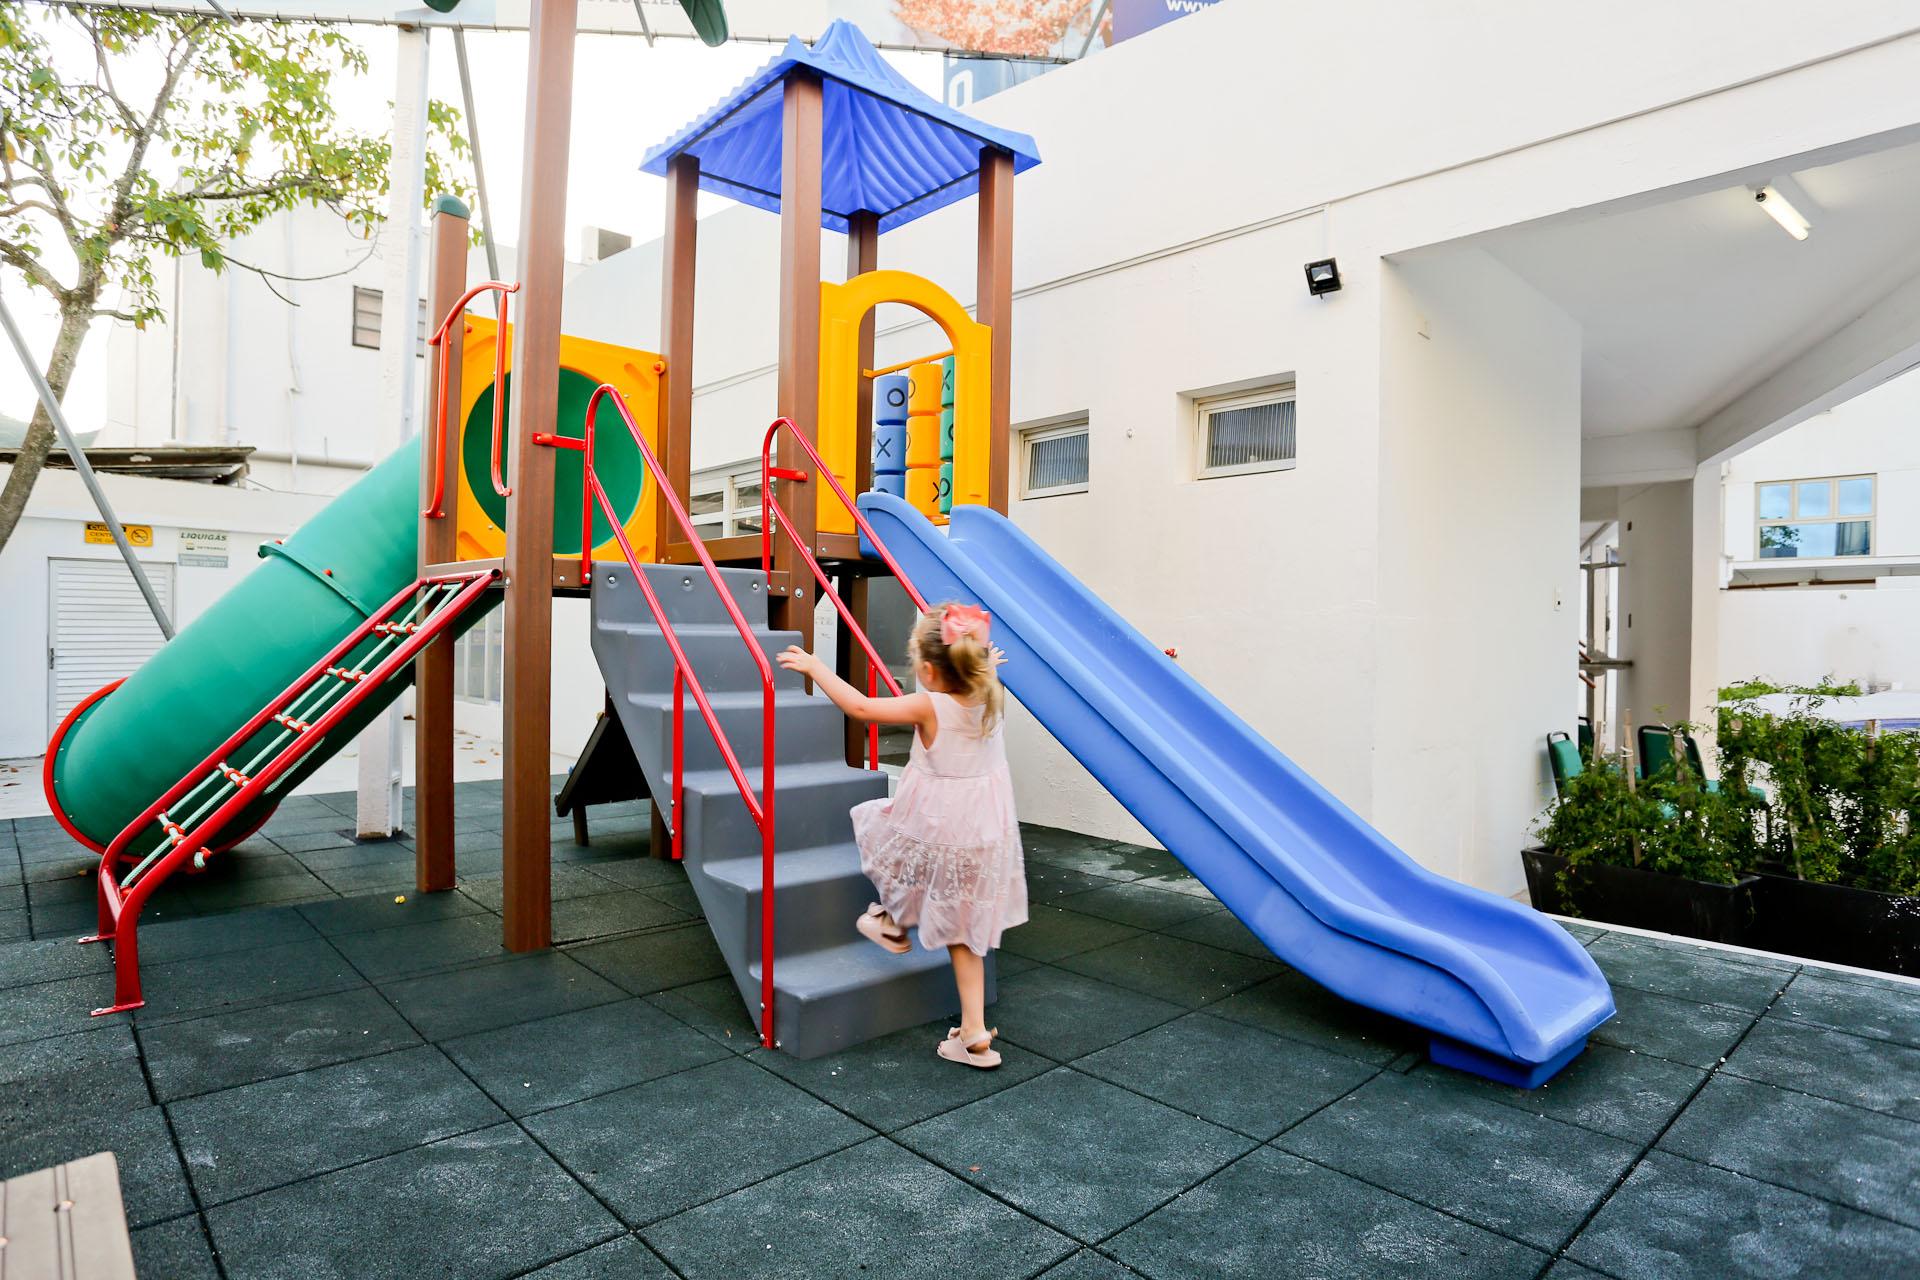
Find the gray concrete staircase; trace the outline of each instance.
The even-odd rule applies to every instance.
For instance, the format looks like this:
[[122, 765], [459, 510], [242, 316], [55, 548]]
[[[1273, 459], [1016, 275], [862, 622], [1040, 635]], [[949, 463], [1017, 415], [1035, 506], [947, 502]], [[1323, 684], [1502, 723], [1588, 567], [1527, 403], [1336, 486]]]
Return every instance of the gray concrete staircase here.
[[[887, 793], [885, 776], [844, 764], [844, 717], [823, 695], [807, 692], [798, 676], [776, 669], [775, 1032], [780, 1048], [805, 1059], [958, 1011], [946, 951], [889, 955], [854, 932], [853, 919], [876, 897], [852, 841], [851, 806]], [[688, 875], [751, 1016], [760, 1023], [761, 838], [690, 693], [685, 699], [683, 856]], [[596, 566], [592, 588], [592, 647], [652, 795], [665, 807], [671, 794], [674, 660], [627, 565]], [[700, 568], [652, 565], [644, 569], [753, 788], [761, 783], [762, 683], [751, 655]], [[757, 570], [727, 569], [721, 576], [769, 656], [798, 641], [797, 634], [770, 630], [764, 577]]]

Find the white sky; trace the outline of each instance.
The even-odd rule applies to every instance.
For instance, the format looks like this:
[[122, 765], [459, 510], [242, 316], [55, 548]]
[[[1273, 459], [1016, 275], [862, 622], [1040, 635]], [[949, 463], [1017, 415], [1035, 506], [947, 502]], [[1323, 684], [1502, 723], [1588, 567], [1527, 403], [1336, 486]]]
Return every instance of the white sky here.
[[[664, 196], [661, 181], [637, 172], [643, 152], [726, 94], [778, 51], [766, 44], [730, 44], [714, 50], [685, 40], [662, 40], [650, 49], [640, 38], [581, 35], [577, 45], [568, 192], [568, 256], [576, 255], [582, 225], [604, 226], [644, 241], [660, 234]], [[473, 32], [467, 38], [491, 202], [500, 243], [516, 244], [521, 190], [527, 40], [524, 34]], [[363, 130], [385, 132], [390, 128], [395, 32], [382, 28], [353, 28], [372, 65], [367, 76], [335, 87], [344, 124]], [[102, 321], [89, 337], [64, 405], [75, 431], [97, 429], [105, 412], [108, 324]], [[53, 307], [7, 271], [6, 296], [39, 360], [44, 360], [55, 331]], [[459, 108], [461, 93], [452, 38], [443, 32], [431, 38], [430, 77], [432, 95]], [[35, 404], [31, 381], [0, 343], [0, 411], [25, 420]], [[885, 56], [913, 82], [937, 97], [941, 93], [942, 61], [939, 55], [888, 52]], [[726, 202], [703, 196], [703, 211]]]

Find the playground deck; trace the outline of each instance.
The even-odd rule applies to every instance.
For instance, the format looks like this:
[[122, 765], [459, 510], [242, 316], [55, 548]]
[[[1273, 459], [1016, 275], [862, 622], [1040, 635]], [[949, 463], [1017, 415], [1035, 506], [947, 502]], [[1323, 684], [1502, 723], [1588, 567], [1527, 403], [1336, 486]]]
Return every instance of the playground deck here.
[[1526, 1094], [1423, 1064], [1418, 1033], [1343, 1003], [1287, 971], [1165, 855], [1039, 828], [1027, 832], [1034, 922], [1010, 934], [1001, 969], [1002, 1070], [970, 1073], [934, 1059], [930, 1026], [807, 1063], [759, 1049], [680, 870], [647, 857], [644, 805], [596, 810], [591, 848], [554, 828], [556, 951], [517, 958], [500, 952], [498, 784], [461, 784], [462, 889], [416, 898], [407, 843], [354, 844], [348, 796], [298, 797], [219, 870], [166, 887], [144, 933], [150, 1005], [131, 1018], [86, 1019], [110, 988], [105, 951], [66, 943], [90, 923], [86, 858], [45, 820], [0, 823], [0, 939], [0, 1009], [0, 1178], [108, 1148], [116, 1152], [145, 1277], [710, 1276], [1156, 1276], [1896, 1275], [1920, 1269], [1920, 986], [1573, 925], [1613, 982], [1620, 1010], [1582, 1059], [1545, 1089]]

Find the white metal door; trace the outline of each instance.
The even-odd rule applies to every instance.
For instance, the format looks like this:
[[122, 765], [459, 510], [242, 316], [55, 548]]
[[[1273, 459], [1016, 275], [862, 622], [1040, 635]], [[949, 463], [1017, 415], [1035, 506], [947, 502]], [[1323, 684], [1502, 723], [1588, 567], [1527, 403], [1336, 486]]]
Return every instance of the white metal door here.
[[[164, 640], [143, 596], [126, 565], [119, 559], [53, 559], [49, 560], [49, 734], [75, 705], [105, 684], [130, 674], [159, 649]], [[173, 564], [141, 562], [165, 611], [175, 617]]]

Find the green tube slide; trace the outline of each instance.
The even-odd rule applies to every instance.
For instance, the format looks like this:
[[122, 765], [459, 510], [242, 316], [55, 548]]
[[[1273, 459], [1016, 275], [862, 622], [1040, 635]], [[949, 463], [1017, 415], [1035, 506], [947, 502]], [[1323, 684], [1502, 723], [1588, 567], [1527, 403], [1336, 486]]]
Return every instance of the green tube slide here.
[[[220, 746], [227, 737], [299, 678], [334, 645], [417, 577], [418, 444], [412, 441], [391, 455], [282, 543], [261, 546], [262, 565], [236, 585], [111, 693], [80, 708], [57, 731], [46, 770], [48, 800], [72, 835], [101, 850], [147, 807]], [[377, 690], [277, 783], [272, 792], [217, 843], [227, 844], [251, 831], [287, 793], [399, 695], [404, 678]]]

